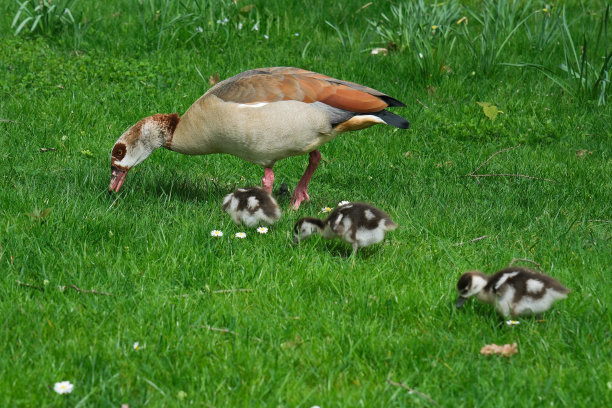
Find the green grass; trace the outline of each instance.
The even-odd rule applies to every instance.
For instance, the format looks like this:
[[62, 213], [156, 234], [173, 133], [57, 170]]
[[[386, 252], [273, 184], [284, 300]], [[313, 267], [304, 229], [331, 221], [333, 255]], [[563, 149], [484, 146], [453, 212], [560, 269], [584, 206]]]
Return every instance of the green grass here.
[[[196, 406], [369, 407], [434, 406], [427, 399], [386, 382], [399, 381], [448, 407], [612, 406], [612, 291], [609, 284], [612, 259], [612, 113], [609, 106], [569, 95], [537, 71], [500, 65], [529, 61], [557, 66], [565, 61], [559, 32], [549, 40], [533, 40], [537, 22], [530, 21], [515, 32], [486, 72], [478, 70], [479, 62], [457, 42], [450, 71], [441, 76], [427, 76], [402, 49], [385, 56], [369, 54], [368, 49], [386, 44], [384, 39], [362, 33], [391, 8], [389, 3], [301, 1], [216, 2], [200, 14], [168, 2], [79, 1], [71, 12], [86, 31], [77, 32], [69, 25], [48, 35], [15, 34], [10, 26], [20, 4], [7, 1], [0, 5], [0, 300], [1, 331], [0, 406]], [[248, 229], [244, 241], [233, 237], [240, 230], [220, 208], [223, 196], [241, 186], [259, 184], [263, 169], [230, 156], [186, 157], [161, 149], [130, 173], [120, 194], [108, 195], [110, 149], [123, 131], [139, 119], [157, 112], [184, 112], [209, 86], [207, 77], [217, 72], [223, 78], [256, 66], [294, 65], [374, 87], [407, 103], [407, 108], [393, 110], [412, 121], [408, 132], [381, 126], [342, 136], [322, 147], [323, 159], [309, 190], [312, 200], [295, 213], [282, 198], [283, 217], [265, 236]], [[544, 323], [525, 317], [518, 326], [504, 326], [491, 308], [472, 300], [458, 311], [454, 306], [456, 280], [467, 268], [495, 272], [516, 258], [529, 258], [573, 290], [569, 297], [544, 315]], [[350, 246], [315, 238], [294, 247], [289, 234], [296, 220], [343, 200], [368, 201], [387, 211], [400, 226], [381, 244], [359, 252], [351, 269]], [[595, 30], [606, 4], [596, 1], [567, 4], [568, 25], [580, 39], [582, 27]], [[285, 181], [293, 189], [306, 165], [306, 157], [294, 157], [275, 165], [276, 186]], [[518, 342], [519, 354], [509, 359], [480, 356], [484, 344]], [[521, 145], [494, 157], [478, 172], [519, 174], [552, 180], [505, 177], [475, 178], [467, 176], [497, 150]], [[52, 384], [66, 379], [76, 384], [72, 395], [55, 395]], [[490, 102], [503, 111], [492, 123], [476, 102]], [[501, 44], [509, 32], [505, 29], [487, 44]], [[52, 210], [44, 219], [26, 215], [48, 208]], [[165, 25], [154, 18], [156, 10], [166, 10]], [[210, 238], [212, 228], [225, 231], [221, 239]], [[78, 293], [69, 286], [111, 294]], [[203, 35], [189, 39], [203, 23]], [[178, 15], [185, 18], [174, 26], [168, 23]], [[477, 22], [470, 19], [469, 29], [478, 32]], [[231, 22], [217, 25], [226, 15]]]

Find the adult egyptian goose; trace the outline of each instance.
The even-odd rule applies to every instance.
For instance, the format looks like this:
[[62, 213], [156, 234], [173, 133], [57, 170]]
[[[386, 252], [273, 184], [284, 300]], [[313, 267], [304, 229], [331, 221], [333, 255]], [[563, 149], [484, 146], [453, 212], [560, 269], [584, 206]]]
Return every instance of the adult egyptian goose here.
[[309, 217], [302, 218], [294, 225], [294, 242], [296, 243], [305, 239], [316, 233], [322, 234], [323, 237], [329, 239], [337, 237], [352, 245], [353, 251], [357, 252], [359, 248], [375, 244], [383, 240], [386, 233], [398, 227], [385, 212], [369, 204], [357, 202], [348, 202], [335, 208], [325, 220]]
[[488, 276], [478, 271], [467, 272], [461, 276], [457, 284], [457, 289], [459, 296], [456, 304], [457, 308], [461, 307], [469, 297], [474, 296], [485, 303], [492, 304], [501, 316], [538, 315], [550, 309], [553, 303], [560, 299], [565, 299], [570, 291], [552, 277], [521, 267], [510, 267], [502, 270], [493, 275]]
[[223, 201], [222, 210], [228, 213], [236, 224], [244, 224], [248, 227], [253, 227], [263, 223], [268, 224], [272, 224], [279, 219], [281, 214], [280, 209], [276, 201], [269, 193], [262, 189], [257, 187], [252, 187], [248, 188], [240, 188], [226, 196]]
[[344, 132], [363, 129], [376, 124], [385, 124], [404, 129], [409, 128], [409, 121], [384, 109], [390, 106], [405, 106], [402, 102], [371, 88], [298, 68], [275, 67], [249, 70], [217, 83], [193, 104], [181, 118], [178, 114], [158, 114], [144, 118], [128, 129], [116, 142], [111, 153], [111, 179], [109, 191], [119, 191], [129, 170], [144, 160], [158, 147], [190, 155], [228, 153], [264, 167], [263, 188], [271, 193], [274, 179], [273, 166], [277, 161], [287, 157], [309, 153], [309, 163], [304, 174], [295, 188], [291, 204], [296, 210], [304, 199], [308, 201], [307, 187], [321, 157], [318, 147]]

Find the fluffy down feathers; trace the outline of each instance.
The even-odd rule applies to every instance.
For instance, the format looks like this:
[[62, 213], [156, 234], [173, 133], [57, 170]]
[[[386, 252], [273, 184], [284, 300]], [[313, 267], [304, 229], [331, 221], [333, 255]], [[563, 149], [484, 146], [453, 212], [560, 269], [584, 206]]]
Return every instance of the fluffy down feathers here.
[[257, 226], [263, 223], [268, 224], [272, 224], [280, 218], [281, 213], [278, 205], [275, 199], [263, 189], [256, 187], [241, 188], [232, 193], [227, 195], [223, 200], [222, 209], [228, 213], [236, 224], [243, 224], [249, 227]]

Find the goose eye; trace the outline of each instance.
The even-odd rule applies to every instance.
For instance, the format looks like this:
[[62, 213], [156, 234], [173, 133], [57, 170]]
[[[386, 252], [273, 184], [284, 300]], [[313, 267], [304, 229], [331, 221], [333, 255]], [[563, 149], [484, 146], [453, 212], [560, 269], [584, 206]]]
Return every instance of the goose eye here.
[[126, 146], [122, 143], [120, 143], [115, 145], [111, 153], [112, 157], [118, 160], [122, 160], [124, 157], [126, 153]]

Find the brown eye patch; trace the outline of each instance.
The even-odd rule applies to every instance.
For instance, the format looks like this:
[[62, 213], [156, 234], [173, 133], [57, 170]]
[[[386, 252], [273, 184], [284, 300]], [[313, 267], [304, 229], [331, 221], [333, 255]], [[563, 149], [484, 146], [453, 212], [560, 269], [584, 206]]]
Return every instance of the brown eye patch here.
[[114, 146], [114, 147], [111, 154], [113, 158], [117, 159], [118, 160], [122, 160], [124, 157], [126, 153], [126, 147], [123, 143], [119, 143]]

